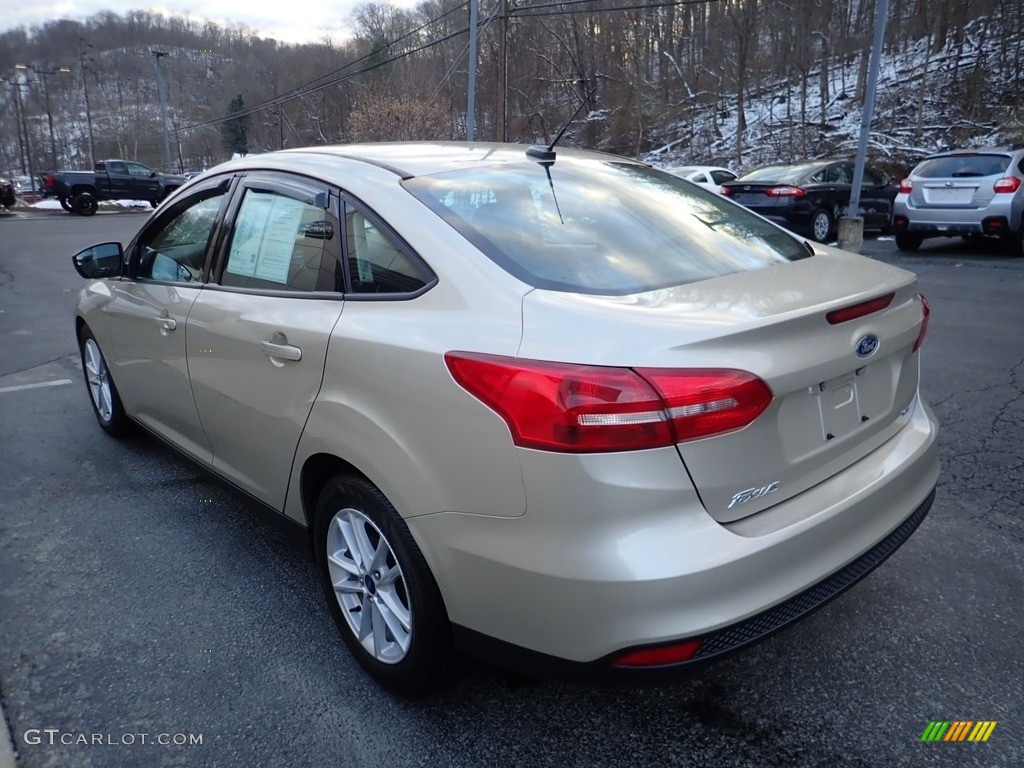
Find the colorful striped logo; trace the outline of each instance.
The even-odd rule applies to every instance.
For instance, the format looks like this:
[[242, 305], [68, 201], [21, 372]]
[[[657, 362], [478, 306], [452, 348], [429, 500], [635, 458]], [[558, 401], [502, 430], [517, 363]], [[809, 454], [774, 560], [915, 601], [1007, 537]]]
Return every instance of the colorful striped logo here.
[[998, 721], [930, 721], [919, 740], [923, 742], [936, 742], [940, 741], [955, 742], [969, 741], [974, 742], [983, 742], [988, 740]]

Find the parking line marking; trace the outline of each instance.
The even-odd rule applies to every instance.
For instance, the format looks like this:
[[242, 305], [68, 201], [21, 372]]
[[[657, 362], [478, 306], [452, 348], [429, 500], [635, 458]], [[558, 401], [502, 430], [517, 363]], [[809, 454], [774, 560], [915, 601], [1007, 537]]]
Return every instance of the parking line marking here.
[[53, 381], [13, 386], [10, 387], [0, 388], [0, 394], [23, 390], [57, 386], [74, 383], [71, 379], [62, 379]]

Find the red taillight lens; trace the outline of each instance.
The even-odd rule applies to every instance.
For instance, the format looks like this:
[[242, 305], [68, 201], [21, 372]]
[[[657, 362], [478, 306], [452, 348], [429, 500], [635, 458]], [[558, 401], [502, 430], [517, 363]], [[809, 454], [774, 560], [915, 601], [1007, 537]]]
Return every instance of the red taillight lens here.
[[660, 666], [687, 661], [691, 659], [699, 649], [701, 644], [698, 639], [672, 645], [638, 650], [626, 653], [618, 657], [612, 662], [614, 666], [639, 667], [652, 666]]
[[916, 352], [923, 344], [928, 328], [930, 320], [930, 308], [925, 298], [922, 294], [917, 294], [921, 302], [922, 314], [922, 321], [919, 333], [912, 350]]
[[903, 193], [908, 194], [912, 191], [912, 182], [910, 178], [904, 178], [899, 185], [899, 193]]
[[55, 184], [55, 177], [51, 174], [46, 174], [45, 179], [45, 184], [48, 189], [54, 188]]
[[507, 424], [515, 444], [526, 448], [573, 453], [620, 451], [662, 447], [681, 441], [737, 429], [748, 425], [771, 403], [772, 395], [766, 384], [750, 373], [728, 370], [633, 369], [538, 361], [472, 353], [452, 352], [445, 354], [446, 365], [457, 383], [500, 415]]
[[1021, 187], [1021, 180], [1016, 177], [1005, 177], [995, 181], [993, 187], [995, 193], [1014, 193]]
[[856, 319], [881, 310], [889, 306], [895, 297], [895, 293], [890, 293], [880, 297], [831, 311], [826, 314], [826, 319], [829, 324], [836, 325]]
[[724, 186], [720, 188], [720, 194], [724, 196], [731, 196], [733, 193], [732, 189]]
[[798, 187], [786, 185], [786, 186], [773, 187], [765, 190], [765, 194], [772, 197], [802, 197], [806, 195], [806, 193], [804, 189]]

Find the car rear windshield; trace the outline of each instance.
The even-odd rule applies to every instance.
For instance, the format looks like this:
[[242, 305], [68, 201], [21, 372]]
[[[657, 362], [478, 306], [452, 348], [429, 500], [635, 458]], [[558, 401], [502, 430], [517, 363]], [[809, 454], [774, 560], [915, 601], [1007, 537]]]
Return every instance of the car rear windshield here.
[[755, 170], [736, 179], [737, 183], [750, 181], [755, 182], [773, 182], [795, 183], [817, 170], [823, 166], [810, 164], [798, 164], [800, 165], [770, 166]]
[[931, 158], [924, 161], [914, 170], [912, 175], [921, 178], [958, 178], [1000, 176], [1004, 174], [1010, 162], [1010, 156], [999, 154], [958, 154]]
[[746, 210], [674, 176], [638, 164], [562, 159], [548, 166], [535, 162], [458, 170], [409, 179], [402, 183], [410, 192], [502, 268], [535, 288], [608, 295], [638, 293], [805, 258], [813, 253], [805, 244]]

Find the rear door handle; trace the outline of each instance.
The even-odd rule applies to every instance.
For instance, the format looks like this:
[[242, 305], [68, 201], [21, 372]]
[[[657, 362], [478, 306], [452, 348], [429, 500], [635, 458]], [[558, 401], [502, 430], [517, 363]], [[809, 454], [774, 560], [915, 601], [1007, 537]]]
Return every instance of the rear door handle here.
[[261, 340], [261, 348], [269, 357], [291, 361], [300, 361], [302, 356], [302, 349], [294, 345], [277, 343], [269, 340]]

